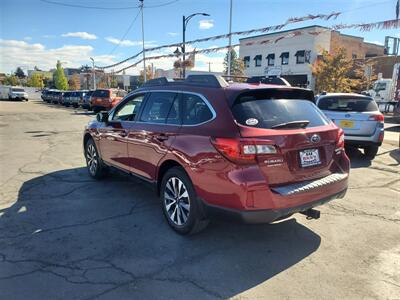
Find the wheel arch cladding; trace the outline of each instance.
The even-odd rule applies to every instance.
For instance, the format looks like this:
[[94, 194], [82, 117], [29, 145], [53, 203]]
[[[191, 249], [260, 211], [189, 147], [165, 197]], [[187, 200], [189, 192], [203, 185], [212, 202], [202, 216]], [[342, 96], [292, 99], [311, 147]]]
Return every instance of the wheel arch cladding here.
[[174, 167], [178, 167], [182, 169], [190, 179], [189, 175], [187, 173], [182, 165], [176, 161], [171, 159], [169, 159], [165, 161], [159, 166], [156, 181], [157, 179], [157, 193], [158, 197], [160, 195], [160, 191], [161, 183], [163, 177], [168, 170]]

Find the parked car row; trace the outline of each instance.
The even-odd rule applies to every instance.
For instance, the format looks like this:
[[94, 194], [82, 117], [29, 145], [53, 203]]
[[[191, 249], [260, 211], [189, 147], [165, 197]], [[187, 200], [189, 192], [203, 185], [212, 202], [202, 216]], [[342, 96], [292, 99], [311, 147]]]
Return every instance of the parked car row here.
[[51, 89], [49, 90], [43, 90], [41, 98], [42, 96], [43, 101], [50, 103], [63, 105], [67, 107], [71, 106], [75, 108], [81, 107], [85, 109], [92, 110], [98, 112], [104, 110], [109, 110], [115, 106], [126, 94], [125, 90], [113, 89], [82, 90], [72, 91], [63, 91]]

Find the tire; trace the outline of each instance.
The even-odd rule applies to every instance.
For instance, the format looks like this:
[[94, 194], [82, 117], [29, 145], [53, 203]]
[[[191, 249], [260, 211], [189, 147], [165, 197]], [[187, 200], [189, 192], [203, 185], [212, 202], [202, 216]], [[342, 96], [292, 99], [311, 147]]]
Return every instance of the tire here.
[[103, 163], [100, 156], [99, 155], [97, 148], [93, 140], [89, 139], [85, 146], [85, 157], [87, 165], [88, 172], [90, 176], [96, 179], [101, 179], [106, 173], [106, 167]]
[[178, 167], [173, 167], [167, 171], [162, 179], [160, 190], [160, 196], [163, 213], [168, 223], [175, 232], [184, 235], [197, 233], [204, 229], [208, 225], [209, 220], [205, 218], [201, 205], [197, 197], [192, 183], [190, 179], [183, 169]]
[[374, 159], [378, 151], [379, 147], [377, 146], [369, 146], [364, 148], [364, 154], [366, 157], [367, 158], [371, 160]]

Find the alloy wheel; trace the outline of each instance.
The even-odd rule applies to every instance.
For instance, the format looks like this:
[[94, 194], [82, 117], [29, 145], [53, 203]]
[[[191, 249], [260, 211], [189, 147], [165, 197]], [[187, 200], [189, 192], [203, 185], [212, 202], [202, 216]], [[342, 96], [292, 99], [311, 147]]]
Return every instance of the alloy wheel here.
[[184, 225], [187, 221], [189, 217], [190, 211], [190, 200], [188, 191], [185, 185], [178, 177], [172, 177], [168, 179], [164, 192], [164, 203], [166, 211], [171, 221], [175, 224], [179, 226]]
[[87, 152], [86, 157], [87, 155], [87, 164], [89, 168], [90, 173], [94, 176], [95, 175], [97, 170], [98, 162], [97, 152], [93, 144], [89, 144], [87, 148]]

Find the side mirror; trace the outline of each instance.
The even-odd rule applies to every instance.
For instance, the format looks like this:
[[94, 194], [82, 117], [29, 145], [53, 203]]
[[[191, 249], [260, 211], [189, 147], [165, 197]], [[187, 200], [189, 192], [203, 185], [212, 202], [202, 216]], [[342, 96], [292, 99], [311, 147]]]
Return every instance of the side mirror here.
[[96, 116], [96, 118], [98, 122], [102, 122], [106, 123], [108, 122], [108, 118], [109, 116], [107, 112], [99, 112]]

